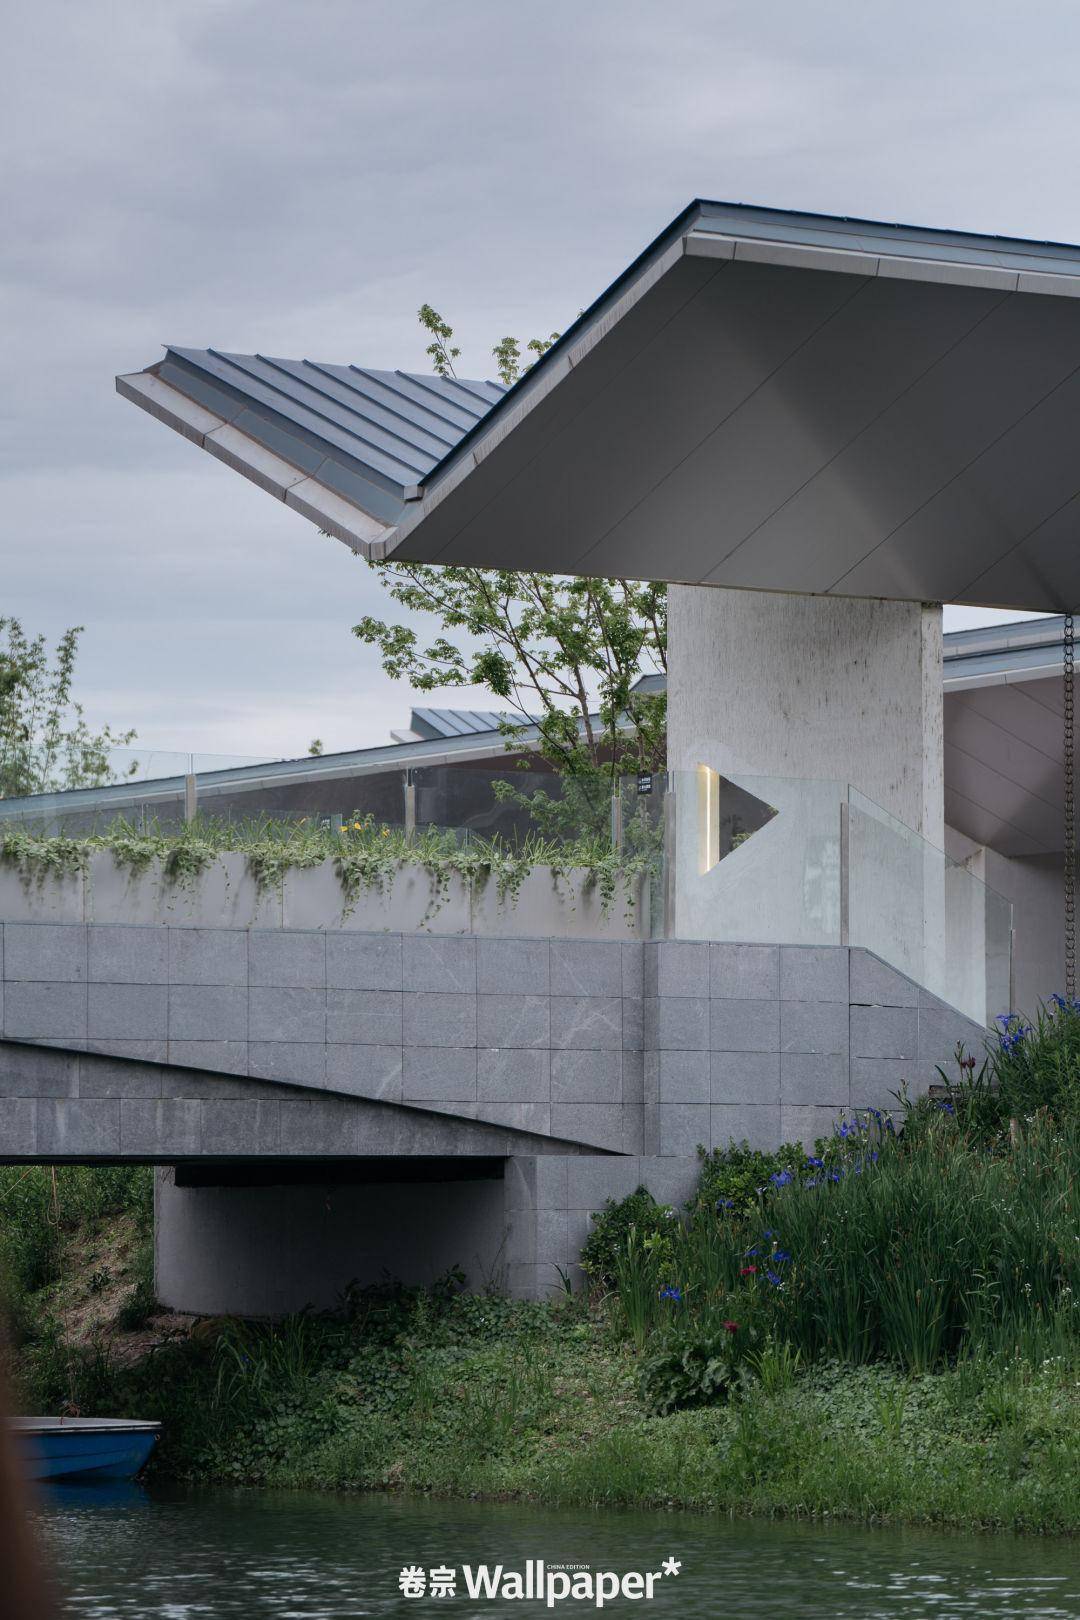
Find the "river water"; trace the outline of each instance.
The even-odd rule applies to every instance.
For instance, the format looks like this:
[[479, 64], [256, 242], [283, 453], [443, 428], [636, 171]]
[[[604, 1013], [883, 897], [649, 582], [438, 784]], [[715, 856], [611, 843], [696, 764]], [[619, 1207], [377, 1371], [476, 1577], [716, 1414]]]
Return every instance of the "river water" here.
[[[53, 1488], [37, 1513], [47, 1556], [66, 1593], [68, 1614], [100, 1620], [218, 1620], [343, 1620], [361, 1616], [484, 1617], [596, 1614], [597, 1572], [654, 1574], [653, 1596], [610, 1598], [599, 1612], [675, 1620], [848, 1620], [947, 1620], [958, 1617], [1080, 1620], [1080, 1546], [1077, 1542], [726, 1520], [683, 1514], [559, 1512], [528, 1507], [396, 1497], [254, 1492], [187, 1493], [127, 1487]], [[529, 1560], [590, 1567], [593, 1596], [557, 1600], [469, 1597], [462, 1566], [525, 1572]], [[398, 1580], [406, 1566], [422, 1572], [429, 1589], [420, 1598], [403, 1595]], [[432, 1597], [428, 1578], [432, 1568], [454, 1574], [454, 1594]], [[583, 1571], [555, 1578], [554, 1593]], [[673, 1559], [678, 1570], [659, 1573]]]

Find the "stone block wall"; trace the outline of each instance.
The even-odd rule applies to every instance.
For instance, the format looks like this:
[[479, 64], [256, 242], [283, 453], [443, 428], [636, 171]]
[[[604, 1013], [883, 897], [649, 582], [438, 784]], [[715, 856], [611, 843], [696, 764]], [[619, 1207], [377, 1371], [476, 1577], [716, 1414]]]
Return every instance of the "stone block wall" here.
[[7, 922], [0, 929], [0, 1034], [5, 1039], [271, 1083], [455, 1116], [611, 1153], [681, 1158], [737, 1138], [764, 1147], [827, 1133], [843, 1107], [888, 1105], [901, 1083], [923, 1090], [960, 1038], [978, 1052], [984, 1032], [879, 960], [857, 949], [666, 941], [653, 943], [300, 930]]
[[618, 1156], [579, 1156], [515, 1157], [508, 1160], [505, 1180], [506, 1244], [504, 1276], [507, 1291], [517, 1298], [544, 1298], [562, 1291], [564, 1276], [576, 1287], [581, 1284], [580, 1251], [591, 1228], [593, 1214], [603, 1209], [608, 1198], [621, 1199], [644, 1184], [660, 1202], [683, 1206], [696, 1187], [701, 1163], [696, 1154], [688, 1157]]
[[311, 1088], [96, 1053], [66, 1051], [34, 1043], [0, 1041], [0, 1162], [65, 1160], [82, 1161], [148, 1160], [163, 1163], [223, 1161], [235, 1164], [293, 1159], [342, 1161], [357, 1158], [506, 1158], [510, 1155], [589, 1152], [550, 1138], [444, 1112], [359, 1097], [331, 1095]]
[[979, 1055], [987, 1032], [879, 959], [859, 948], [662, 941], [645, 945], [645, 1153], [678, 1157], [693, 1153], [699, 1143], [716, 1148], [733, 1139], [766, 1149], [788, 1139], [808, 1142], [829, 1133], [843, 1110], [862, 1107], [894, 1108], [902, 1084], [915, 1096], [936, 1079], [936, 1064], [950, 1065], [958, 1040]]
[[638, 942], [511, 939], [346, 932], [7, 922], [0, 929], [0, 1032], [10, 1040], [45, 1044], [403, 1104], [619, 1152], [641, 1150], [643, 1129], [642, 948]]

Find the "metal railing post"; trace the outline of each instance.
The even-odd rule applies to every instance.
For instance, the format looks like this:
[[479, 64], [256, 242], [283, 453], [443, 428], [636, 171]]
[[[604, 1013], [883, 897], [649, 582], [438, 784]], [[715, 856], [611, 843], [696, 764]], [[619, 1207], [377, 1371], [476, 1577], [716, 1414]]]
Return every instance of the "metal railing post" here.
[[664, 832], [663, 887], [663, 938], [673, 938], [676, 926], [676, 794], [673, 773], [669, 773], [665, 789], [663, 809]]
[[416, 830], [416, 790], [411, 770], [405, 770], [404, 775], [404, 828], [406, 839], [411, 841], [414, 837]]
[[184, 804], [184, 822], [190, 824], [196, 819], [198, 807], [197, 778], [194, 768], [194, 757], [189, 754], [188, 771], [185, 777]]
[[611, 800], [610, 837], [612, 848], [621, 852], [623, 845], [623, 809], [621, 793], [617, 789], [613, 792]]

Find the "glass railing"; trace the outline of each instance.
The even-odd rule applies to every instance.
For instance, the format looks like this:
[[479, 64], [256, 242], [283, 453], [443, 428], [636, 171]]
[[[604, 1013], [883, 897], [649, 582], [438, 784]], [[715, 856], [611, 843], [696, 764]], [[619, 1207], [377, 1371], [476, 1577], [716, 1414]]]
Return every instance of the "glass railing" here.
[[106, 751], [98, 779], [91, 785], [35, 793], [22, 797], [0, 797], [0, 824], [13, 821], [39, 833], [80, 835], [98, 831], [120, 818], [139, 827], [155, 823], [166, 832], [199, 814], [201, 797], [210, 795], [222, 775], [246, 778], [248, 793], [258, 789], [258, 778], [247, 774], [274, 763], [265, 757], [143, 748], [119, 748]]
[[134, 747], [109, 749], [106, 754], [107, 778], [101, 785], [113, 786], [181, 777], [204, 775], [274, 762], [271, 757], [172, 750]]
[[852, 787], [848, 789], [846, 809], [846, 908], [849, 940], [874, 952], [946, 1001], [984, 1024], [1011, 1006], [1012, 903]]
[[664, 783], [667, 829], [660, 886], [666, 905], [653, 908], [654, 930], [676, 937], [764, 943], [859, 945], [873, 952], [937, 996], [984, 1024], [1011, 1002], [1012, 905], [968, 870], [867, 798], [842, 782], [720, 775], [705, 768], [669, 774]]
[[120, 819], [141, 828], [168, 832], [197, 819], [228, 823], [313, 823], [338, 829], [359, 820], [411, 832], [435, 828], [451, 833], [462, 844], [474, 839], [496, 839], [514, 847], [543, 840], [558, 845], [588, 839], [605, 845], [613, 838], [613, 801], [609, 782], [580, 781], [542, 770], [521, 769], [497, 756], [489, 765], [355, 768], [319, 758], [280, 761], [131, 750], [130, 758], [116, 757], [110, 780], [94, 787], [0, 800], [0, 824], [13, 821], [38, 833], [78, 835], [101, 833]]
[[723, 775], [704, 769], [668, 773], [665, 786], [669, 799], [666, 861], [674, 870], [668, 880], [669, 904], [666, 928], [680, 937], [800, 944], [843, 943], [840, 806], [845, 792], [840, 782]]

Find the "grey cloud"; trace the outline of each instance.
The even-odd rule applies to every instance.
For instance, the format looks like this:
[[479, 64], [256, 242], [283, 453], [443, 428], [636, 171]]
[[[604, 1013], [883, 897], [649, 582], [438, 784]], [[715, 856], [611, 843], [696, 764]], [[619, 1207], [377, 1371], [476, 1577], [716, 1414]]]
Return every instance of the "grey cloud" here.
[[295, 747], [312, 714], [326, 713], [329, 744], [380, 740], [409, 704], [347, 631], [382, 595], [360, 563], [113, 395], [113, 373], [147, 365], [166, 341], [413, 368], [426, 365], [414, 310], [428, 297], [455, 320], [471, 371], [488, 371], [490, 345], [508, 330], [525, 336], [565, 325], [694, 194], [1076, 240], [1080, 227], [1063, 158], [1076, 148], [1075, 63], [1080, 17], [1044, 0], [1013, 12], [968, 1], [889, 8], [826, 0], [822, 4], [535, 0], [154, 0], [36, 0], [5, 15], [0, 319], [3, 329], [1, 607], [54, 632], [76, 619], [88, 623], [84, 673], [90, 713], [202, 748]]

